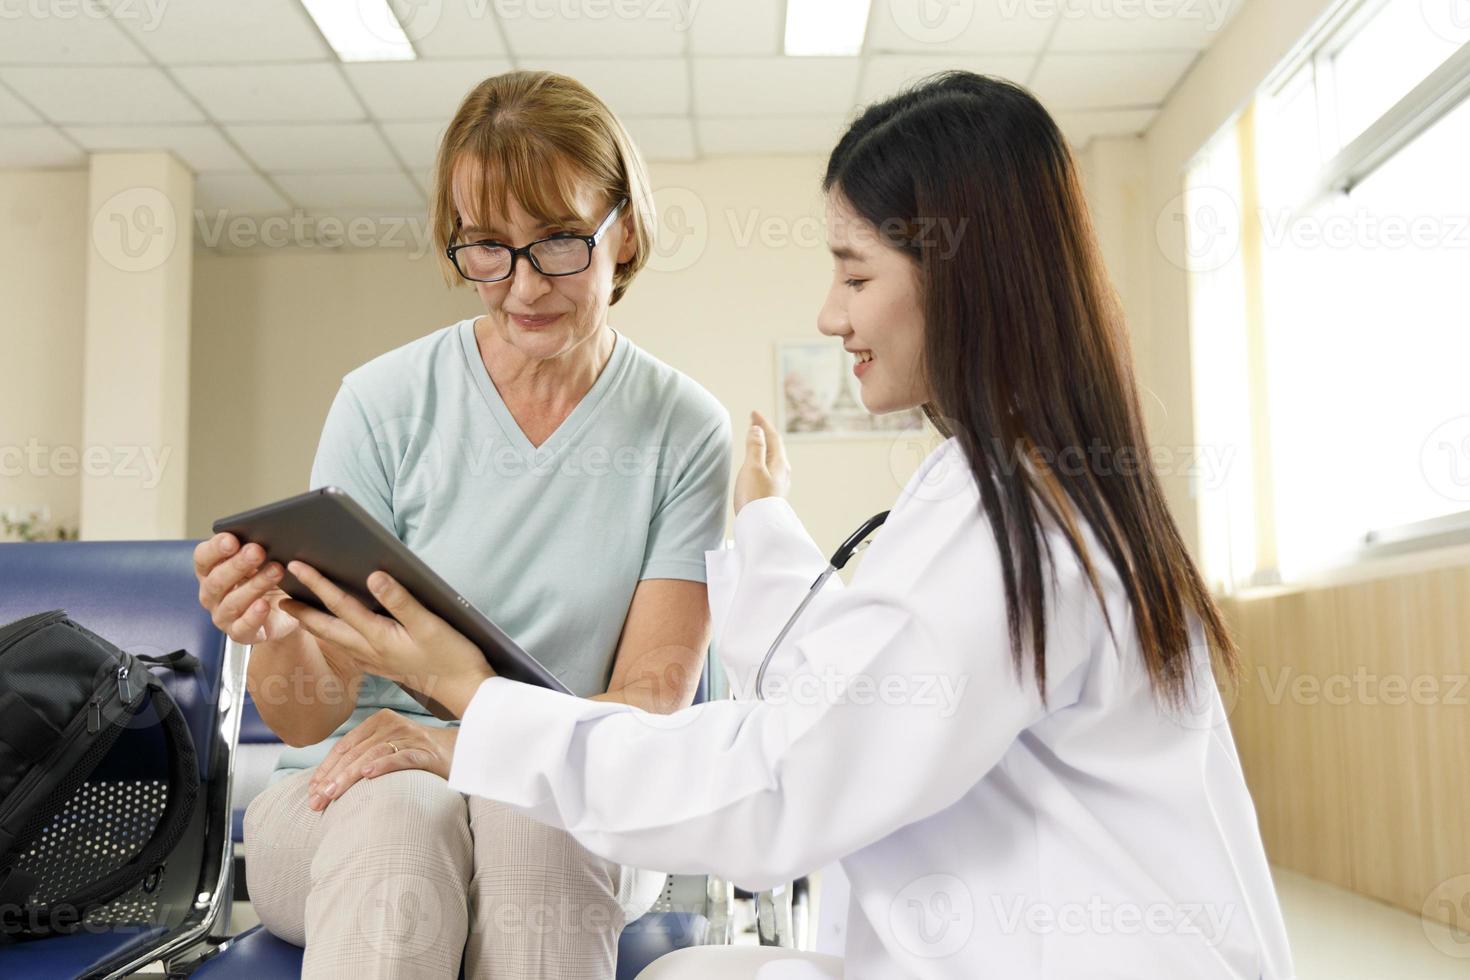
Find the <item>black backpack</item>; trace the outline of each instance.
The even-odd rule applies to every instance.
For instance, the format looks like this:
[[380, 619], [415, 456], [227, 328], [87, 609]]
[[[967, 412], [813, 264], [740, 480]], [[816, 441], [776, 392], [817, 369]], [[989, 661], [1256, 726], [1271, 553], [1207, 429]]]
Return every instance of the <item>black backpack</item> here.
[[[122, 918], [135, 920], [164, 873], [164, 863], [189, 826], [200, 787], [194, 743], [177, 704], [147, 664], [192, 671], [199, 661], [182, 650], [156, 658], [130, 654], [71, 620], [63, 609], [26, 617], [0, 629], [0, 944], [74, 930], [108, 920], [108, 903], [121, 899]], [[168, 758], [164, 764], [155, 752], [136, 752], [118, 740], [160, 724]], [[122, 771], [123, 779], [93, 780], [94, 772], [113, 747], [150, 758], [111, 760], [107, 771]]]

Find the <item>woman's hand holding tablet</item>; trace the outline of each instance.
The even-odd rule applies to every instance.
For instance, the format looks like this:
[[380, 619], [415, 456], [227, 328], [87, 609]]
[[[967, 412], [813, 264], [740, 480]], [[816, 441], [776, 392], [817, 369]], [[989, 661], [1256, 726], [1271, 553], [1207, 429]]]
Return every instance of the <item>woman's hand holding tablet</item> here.
[[297, 619], [305, 629], [321, 640], [350, 651], [363, 670], [389, 679], [444, 704], [456, 717], [461, 717], [482, 681], [496, 675], [478, 647], [438, 616], [428, 610], [386, 572], [376, 571], [368, 577], [368, 588], [390, 616], [375, 613], [306, 563], [292, 560], [286, 569], [320, 599], [330, 613], [325, 613], [295, 599], [282, 600], [281, 609]]

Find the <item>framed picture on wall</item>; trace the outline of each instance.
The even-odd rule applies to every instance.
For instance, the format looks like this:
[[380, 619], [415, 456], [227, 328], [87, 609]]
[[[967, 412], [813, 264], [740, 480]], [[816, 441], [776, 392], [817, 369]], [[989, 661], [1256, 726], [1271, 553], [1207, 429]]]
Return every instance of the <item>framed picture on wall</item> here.
[[853, 374], [853, 358], [836, 342], [817, 340], [778, 342], [776, 352], [777, 374], [777, 428], [788, 439], [866, 437], [923, 431], [923, 414], [917, 409], [877, 416], [868, 413], [861, 400], [859, 379]]

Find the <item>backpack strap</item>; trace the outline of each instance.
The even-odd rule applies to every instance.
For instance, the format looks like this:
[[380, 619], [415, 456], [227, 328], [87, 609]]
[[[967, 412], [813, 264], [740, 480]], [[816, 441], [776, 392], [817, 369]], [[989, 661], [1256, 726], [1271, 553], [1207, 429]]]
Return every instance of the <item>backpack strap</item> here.
[[166, 654], [156, 655], [144, 655], [134, 654], [135, 659], [139, 660], [151, 665], [165, 667], [169, 669], [184, 672], [194, 672], [200, 670], [201, 664], [197, 658], [183, 649], [179, 649]]

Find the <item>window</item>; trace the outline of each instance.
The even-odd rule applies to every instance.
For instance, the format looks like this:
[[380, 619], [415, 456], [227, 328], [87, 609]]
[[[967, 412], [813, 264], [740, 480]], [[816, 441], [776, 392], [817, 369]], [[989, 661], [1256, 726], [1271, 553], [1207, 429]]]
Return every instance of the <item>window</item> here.
[[[1226, 480], [1198, 495], [1206, 573], [1227, 588], [1253, 581], [1289, 580], [1361, 555], [1364, 544], [1395, 528], [1464, 515], [1470, 528], [1470, 179], [1470, 24], [1438, 23], [1419, 0], [1345, 4], [1233, 126], [1205, 147], [1187, 178], [1187, 194], [1225, 193], [1242, 207], [1240, 255], [1190, 272], [1197, 426], [1201, 442], [1242, 442]], [[1189, 222], [1191, 246], [1202, 229]]]
[[1470, 105], [1468, 101], [1414, 140], [1346, 195], [1335, 195], [1304, 211], [1267, 206], [1261, 218], [1268, 400], [1272, 423], [1272, 467], [1279, 570], [1287, 579], [1353, 550], [1373, 531], [1466, 510], [1470, 487], [1457, 487], [1452, 467], [1470, 463], [1447, 458], [1428, 441], [1457, 442], [1454, 420], [1470, 413], [1470, 181]]
[[1249, 581], [1257, 566], [1257, 516], [1254, 508], [1251, 445], [1251, 405], [1247, 386], [1240, 382], [1249, 374], [1247, 333], [1245, 269], [1241, 249], [1241, 160], [1234, 122], [1211, 142], [1187, 172], [1184, 208], [1188, 241], [1186, 263], [1191, 273], [1190, 306], [1195, 426], [1201, 457], [1215, 459], [1220, 465], [1200, 471], [1193, 487], [1200, 515], [1201, 561], [1204, 573], [1213, 586], [1228, 592]]
[[[1391, 0], [1369, 6], [1359, 23], [1350, 25], [1338, 46], [1329, 46], [1325, 59], [1331, 74], [1331, 109], [1324, 115], [1338, 147], [1348, 144], [1457, 49], [1454, 13], [1456, 0]], [[1432, 23], [1435, 4], [1445, 8], [1443, 25]]]

